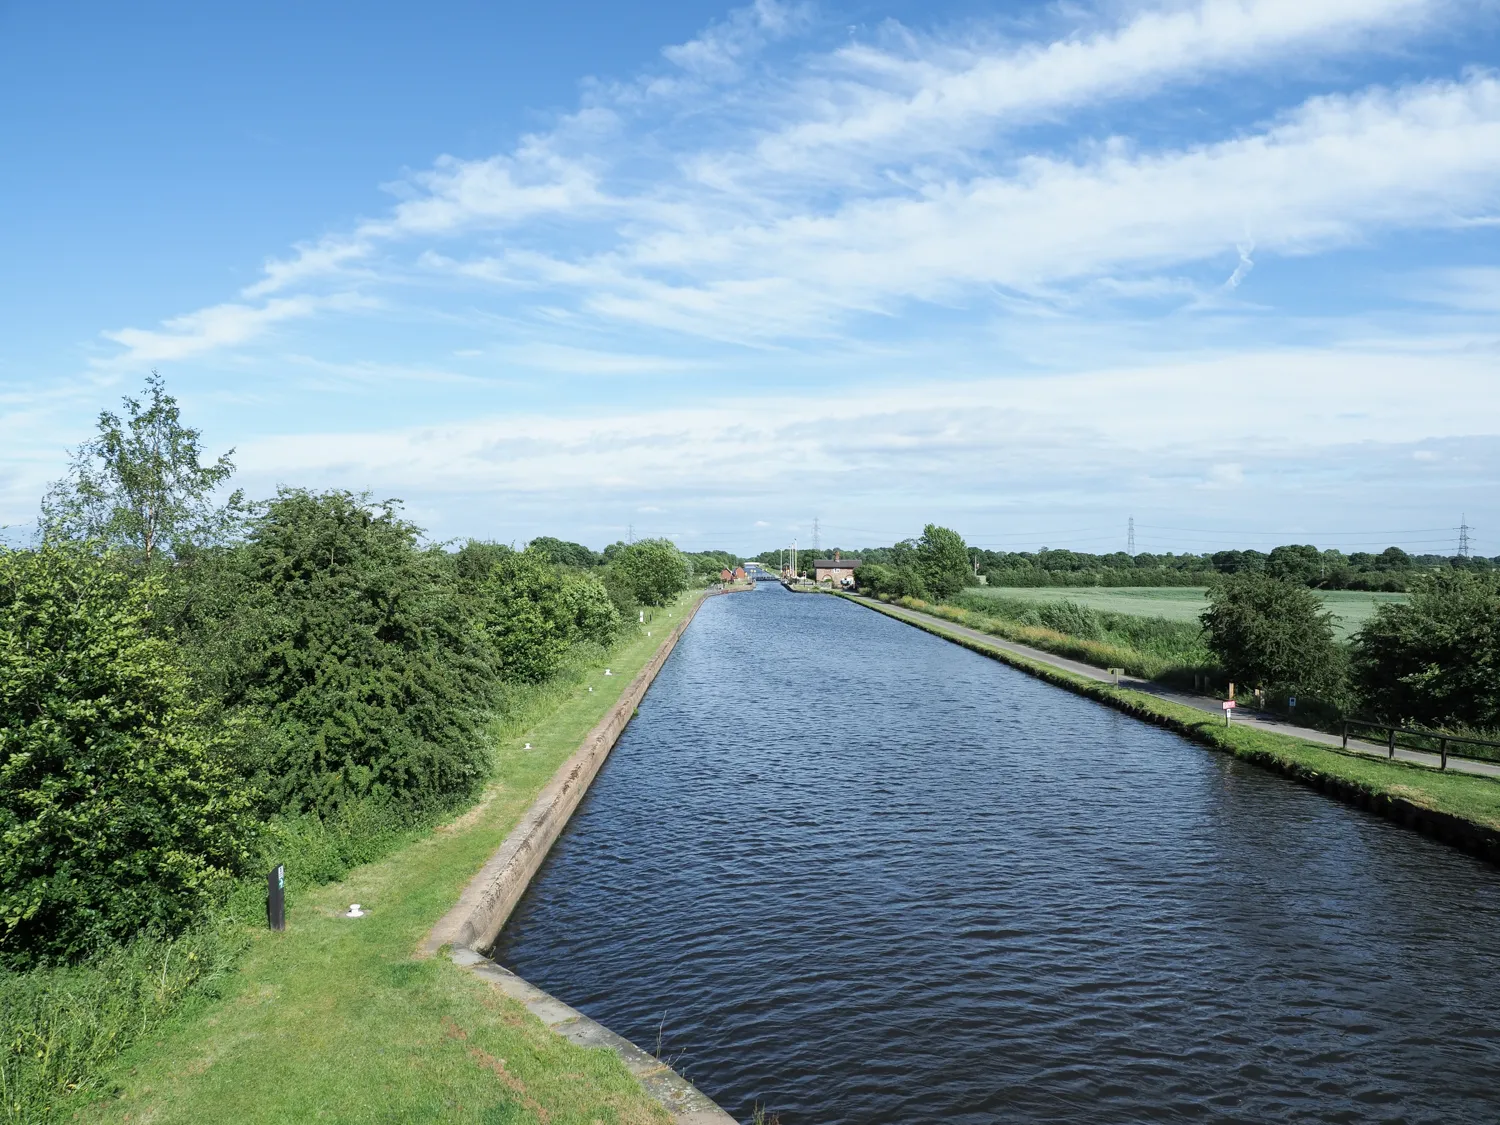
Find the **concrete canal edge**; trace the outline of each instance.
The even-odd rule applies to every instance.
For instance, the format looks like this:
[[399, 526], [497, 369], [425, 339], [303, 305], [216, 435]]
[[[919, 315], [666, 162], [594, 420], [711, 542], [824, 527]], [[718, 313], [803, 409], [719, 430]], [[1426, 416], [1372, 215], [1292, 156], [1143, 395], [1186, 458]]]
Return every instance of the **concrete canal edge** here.
[[447, 947], [452, 961], [521, 1003], [555, 1033], [578, 1045], [611, 1049], [654, 1099], [665, 1107], [677, 1125], [736, 1125], [735, 1119], [664, 1062], [476, 951], [491, 946], [683, 633], [708, 597], [754, 587], [735, 587], [709, 591], [694, 603], [608, 713], [590, 732], [580, 747], [562, 764], [491, 858], [466, 886], [457, 904], [436, 924], [418, 951], [428, 957]]
[[[1188, 723], [1165, 711], [1150, 696], [1088, 681], [1071, 673], [949, 631], [936, 624], [897, 613], [873, 602], [838, 594], [849, 601], [1013, 667], [1059, 687], [1098, 701], [1140, 720], [1168, 729], [1201, 745], [1224, 752], [1297, 781], [1341, 801], [1383, 817], [1500, 866], [1500, 831], [1489, 825], [1426, 807], [1398, 795], [1382, 792], [1356, 780], [1334, 776], [1273, 754], [1237, 747], [1217, 735], [1218, 725], [1205, 722]], [[1274, 732], [1263, 732], [1266, 737], [1300, 741]], [[1322, 751], [1330, 748], [1309, 743]]]

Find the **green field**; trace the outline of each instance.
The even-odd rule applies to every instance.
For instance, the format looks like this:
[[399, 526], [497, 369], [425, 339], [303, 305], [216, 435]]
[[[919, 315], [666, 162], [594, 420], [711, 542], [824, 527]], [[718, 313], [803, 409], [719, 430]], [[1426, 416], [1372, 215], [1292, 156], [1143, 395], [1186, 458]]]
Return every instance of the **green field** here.
[[[1207, 607], [1206, 587], [979, 587], [968, 589], [967, 593], [1007, 598], [1034, 603], [1053, 602], [1069, 600], [1099, 611], [1163, 618], [1176, 621], [1195, 621]], [[1360, 628], [1379, 604], [1406, 601], [1406, 594], [1354, 591], [1324, 591], [1319, 594], [1326, 606], [1336, 617], [1336, 631], [1342, 639]]]

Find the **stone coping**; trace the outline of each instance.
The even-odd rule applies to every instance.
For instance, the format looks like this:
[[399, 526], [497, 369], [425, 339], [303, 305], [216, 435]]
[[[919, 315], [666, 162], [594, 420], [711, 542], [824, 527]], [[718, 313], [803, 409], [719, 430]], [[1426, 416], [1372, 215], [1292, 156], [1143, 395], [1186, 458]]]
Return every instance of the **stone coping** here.
[[734, 1125], [736, 1120], [663, 1062], [476, 951], [491, 946], [681, 636], [707, 597], [751, 589], [754, 585], [709, 591], [692, 605], [608, 713], [590, 732], [580, 747], [560, 767], [498, 849], [464, 889], [457, 904], [436, 925], [419, 948], [419, 956], [430, 956], [447, 947], [451, 960], [522, 1003], [556, 1033], [581, 1046], [611, 1048], [648, 1092], [672, 1114], [675, 1125]]

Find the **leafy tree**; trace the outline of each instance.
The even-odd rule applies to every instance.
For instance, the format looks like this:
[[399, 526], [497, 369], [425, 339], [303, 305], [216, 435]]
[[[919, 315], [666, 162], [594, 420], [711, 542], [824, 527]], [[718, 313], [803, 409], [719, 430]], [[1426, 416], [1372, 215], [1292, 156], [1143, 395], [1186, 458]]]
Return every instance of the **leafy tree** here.
[[1500, 728], [1500, 590], [1492, 577], [1448, 570], [1417, 579], [1409, 604], [1382, 604], [1353, 640], [1353, 673], [1363, 701], [1376, 715], [1389, 721], [1493, 729]]
[[459, 591], [456, 562], [443, 551], [417, 548], [418, 528], [399, 517], [394, 500], [377, 505], [357, 494], [284, 489], [253, 520], [247, 542], [228, 556], [221, 570], [230, 595], [210, 600], [189, 631], [228, 710], [244, 716], [252, 733], [250, 762], [274, 810], [326, 814], [367, 798], [408, 813], [447, 807], [475, 791], [490, 766], [481, 719], [494, 698], [496, 674], [488, 645]]
[[41, 523], [44, 539], [92, 540], [131, 550], [148, 568], [162, 551], [172, 551], [188, 543], [214, 541], [236, 525], [243, 497], [236, 491], [221, 508], [213, 504], [211, 496], [233, 474], [232, 450], [210, 464], [201, 463], [201, 432], [182, 425], [176, 400], [166, 392], [164, 381], [154, 370], [147, 380], [145, 401], [125, 397], [126, 419], [106, 410], [99, 415], [96, 437], [82, 444], [74, 455], [68, 477], [54, 485], [44, 500]]
[[674, 544], [668, 539], [647, 539], [625, 546], [614, 553], [611, 566], [639, 603], [650, 606], [662, 606], [687, 587], [691, 571], [690, 564]]
[[1412, 564], [1411, 556], [1401, 548], [1393, 546], [1387, 548], [1375, 557], [1373, 564], [1375, 569], [1385, 571], [1405, 570], [1411, 568]]
[[584, 545], [547, 536], [542, 536], [531, 540], [526, 549], [547, 559], [555, 564], [584, 568], [590, 568], [600, 565], [601, 557]]
[[1316, 584], [1323, 575], [1324, 562], [1321, 554], [1314, 545], [1285, 545], [1273, 549], [1265, 563], [1266, 573], [1274, 577], [1311, 586]]
[[1297, 690], [1326, 695], [1334, 693], [1341, 684], [1344, 656], [1333, 635], [1333, 615], [1325, 610], [1317, 594], [1299, 583], [1254, 572], [1242, 572], [1219, 579], [1208, 591], [1210, 607], [1200, 618], [1209, 636], [1209, 644], [1231, 681], [1250, 686]]
[[[915, 547], [915, 565], [924, 585], [934, 599], [943, 600], [950, 598], [971, 582], [971, 566], [968, 549], [960, 535], [952, 530], [928, 523]], [[1049, 554], [1071, 554], [1071, 552], [1050, 552]]]
[[206, 728], [175, 645], [151, 627], [152, 601], [161, 596], [159, 577], [132, 578], [110, 559], [52, 543], [34, 551], [0, 551], [0, 958], [12, 965], [81, 956], [103, 939], [122, 939], [141, 929], [173, 930], [186, 922], [245, 865], [254, 835], [250, 793], [229, 763], [223, 738]]
[[1214, 553], [1211, 560], [1214, 569], [1221, 573], [1228, 574], [1263, 571], [1267, 563], [1267, 557], [1260, 552], [1252, 550], [1228, 550]]
[[461, 573], [478, 576], [473, 591], [477, 619], [496, 655], [498, 666], [507, 679], [523, 682], [538, 682], [556, 671], [569, 647], [581, 640], [607, 644], [621, 628], [621, 619], [601, 582], [591, 576], [564, 571], [530, 548], [520, 553], [486, 544], [471, 544], [458, 554]]

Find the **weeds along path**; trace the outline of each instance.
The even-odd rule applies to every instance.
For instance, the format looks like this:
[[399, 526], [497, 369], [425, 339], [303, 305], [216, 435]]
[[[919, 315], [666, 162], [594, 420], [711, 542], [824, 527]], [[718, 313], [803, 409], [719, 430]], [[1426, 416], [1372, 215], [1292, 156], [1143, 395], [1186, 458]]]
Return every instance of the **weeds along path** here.
[[[76, 1119], [89, 1122], [226, 1123], [253, 1125], [304, 1121], [530, 1123], [548, 1125], [666, 1123], [669, 1119], [612, 1052], [570, 1045], [515, 1002], [444, 958], [414, 959], [418, 944], [507, 835], [541, 789], [657, 650], [696, 593], [657, 615], [660, 626], [624, 642], [526, 731], [498, 733], [497, 775], [473, 809], [379, 862], [354, 870], [344, 882], [305, 892], [288, 906], [288, 930], [280, 935], [259, 930], [221, 999], [191, 1005], [160, 1033], [126, 1053], [115, 1075], [120, 1094], [80, 1110]], [[369, 913], [358, 920], [342, 916], [355, 901]]]

